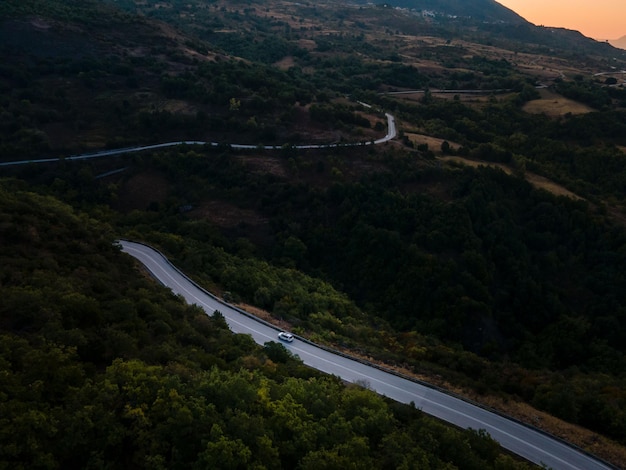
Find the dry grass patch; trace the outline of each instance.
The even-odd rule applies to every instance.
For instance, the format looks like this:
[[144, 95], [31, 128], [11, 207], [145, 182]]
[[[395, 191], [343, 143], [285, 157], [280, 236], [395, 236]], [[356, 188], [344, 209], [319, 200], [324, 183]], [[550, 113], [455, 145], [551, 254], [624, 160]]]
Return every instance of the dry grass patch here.
[[529, 172], [525, 172], [525, 176], [526, 180], [530, 182], [534, 186], [545, 190], [555, 195], [560, 196], [565, 196], [577, 200], [582, 200], [583, 198], [572, 192], [568, 190], [562, 186], [546, 178]]
[[[441, 147], [445, 139], [442, 139], [417, 133], [406, 133], [406, 135], [409, 139], [415, 146], [423, 144], [427, 144], [429, 149], [435, 153], [441, 153]], [[456, 150], [460, 149], [460, 144], [448, 141], [451, 149]]]
[[[581, 197], [562, 186], [544, 177], [529, 172], [525, 172], [524, 175], [527, 181], [537, 188], [545, 190], [555, 195], [568, 197], [577, 200], [583, 200]], [[473, 167], [486, 166], [500, 169], [508, 174], [513, 174], [514, 170], [509, 166], [504, 164], [472, 160], [455, 156], [449, 156], [445, 157], [439, 157], [442, 161], [454, 162]]]
[[288, 70], [295, 65], [296, 65], [295, 60], [293, 56], [286, 56], [279, 61], [274, 63], [274, 64], [278, 69], [283, 70]]
[[287, 322], [283, 320], [279, 320], [275, 318], [267, 311], [245, 303], [235, 303], [234, 305], [239, 308], [283, 330], [288, 331], [292, 330], [292, 325]]
[[315, 41], [311, 39], [299, 39], [297, 43], [299, 48], [305, 49], [311, 51], [315, 51], [313, 50], [317, 49], [317, 45]]
[[586, 105], [562, 96], [549, 90], [544, 89], [540, 92], [543, 98], [528, 102], [523, 108], [525, 112], [533, 114], [544, 114], [551, 117], [557, 117], [569, 114], [577, 115], [589, 113], [594, 111], [594, 109]]
[[507, 400], [492, 396], [480, 396], [468, 391], [455, 391], [463, 396], [514, 418], [529, 425], [542, 430], [566, 441], [621, 468], [625, 468], [626, 460], [626, 448], [608, 439], [582, 427], [568, 423], [546, 413], [538, 410], [525, 403]]

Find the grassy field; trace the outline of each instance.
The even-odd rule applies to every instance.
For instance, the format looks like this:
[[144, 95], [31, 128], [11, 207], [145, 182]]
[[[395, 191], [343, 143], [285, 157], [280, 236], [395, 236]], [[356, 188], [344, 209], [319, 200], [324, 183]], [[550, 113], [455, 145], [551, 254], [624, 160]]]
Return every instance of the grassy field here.
[[551, 117], [557, 117], [569, 114], [577, 115], [589, 113], [595, 110], [588, 106], [573, 100], [564, 97], [548, 89], [540, 89], [541, 98], [527, 103], [523, 108], [526, 112], [534, 114], [544, 114]]
[[[436, 155], [441, 153], [441, 145], [446, 140], [422, 134], [414, 133], [406, 133], [406, 135], [413, 144], [416, 147], [424, 144], [428, 145], [429, 150], [433, 151]], [[456, 151], [460, 146], [459, 144], [453, 142], [449, 142], [450, 148]]]
[[[577, 200], [584, 199], [560, 185], [542, 176], [532, 173], [526, 171], [524, 174], [527, 181], [536, 187], [547, 191], [558, 196], [565, 196]], [[513, 174], [514, 170], [509, 166], [504, 164], [472, 160], [466, 158], [455, 156], [446, 156], [444, 157], [439, 157], [440, 160], [450, 162], [454, 162], [473, 167], [486, 166], [494, 168], [498, 168], [508, 174]]]

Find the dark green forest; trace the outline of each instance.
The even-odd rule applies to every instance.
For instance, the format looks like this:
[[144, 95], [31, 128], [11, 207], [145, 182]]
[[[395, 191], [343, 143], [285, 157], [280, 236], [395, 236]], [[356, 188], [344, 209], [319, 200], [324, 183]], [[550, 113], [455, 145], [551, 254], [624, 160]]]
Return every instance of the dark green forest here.
[[[219, 142], [220, 146], [186, 146], [103, 159], [0, 167], [0, 326], [2, 335], [0, 365], [0, 468], [216, 468], [364, 468], [523, 468], [481, 432], [455, 430], [359, 387], [311, 371], [275, 342], [257, 347], [250, 338], [230, 334], [220, 315], [208, 316], [160, 287], [114, 246], [120, 237], [151, 243], [206, 289], [258, 308], [311, 340], [486, 398], [525, 403], [613, 442], [619, 450], [626, 446], [626, 119], [624, 86], [606, 78], [580, 73], [554, 79], [547, 85], [550, 92], [590, 106], [593, 112], [552, 117], [524, 112], [524, 104], [539, 98], [543, 79], [520, 70], [521, 52], [537, 51], [602, 71], [618, 62], [599, 46], [575, 48], [581, 39], [561, 35], [541, 46], [541, 34], [520, 24], [518, 33], [537, 41], [515, 43], [495, 24], [465, 29], [451, 21], [431, 24], [407, 18], [389, 8], [293, 4], [171, 2], [172, 8], [158, 8], [156, 2], [24, 0], [0, 3], [0, 161], [79, 154], [96, 150], [185, 139]], [[372, 141], [385, 135], [385, 111], [393, 114], [401, 130], [398, 140], [379, 146], [297, 150], [296, 144]], [[577, 199], [554, 195], [529, 183], [536, 174], [577, 194]], [[468, 41], [511, 49], [500, 57], [477, 51]], [[409, 133], [442, 140], [441, 148], [410, 142]], [[477, 169], [443, 160], [446, 155], [482, 163]], [[403, 38], [419, 32], [443, 38], [437, 43]], [[407, 99], [389, 92], [420, 89], [420, 97]], [[255, 150], [236, 151], [228, 143], [256, 144]], [[454, 97], [435, 91], [460, 90]]]
[[197, 308], [184, 305], [183, 301], [141, 274], [132, 261], [115, 248], [112, 229], [52, 198], [27, 191], [22, 183], [4, 180], [0, 185], [1, 289], [0, 326], [0, 467], [19, 469], [52, 468], [364, 468], [402, 468], [519, 469], [528, 467], [502, 454], [497, 444], [480, 432], [454, 430], [426, 417], [413, 407], [394, 404], [359, 386], [345, 387], [338, 379], [318, 374], [304, 366], [277, 342], [257, 347], [249, 337], [231, 334], [219, 313], [209, 316]]
[[[207, 159], [170, 154], [149, 163], [176, 181], [185, 181], [171, 201], [176, 207], [162, 207], [153, 215], [134, 212], [121, 219], [128, 228], [139, 227], [156, 243], [167, 248], [187, 270], [198, 274], [206, 282], [216, 284], [323, 339], [369, 349], [400, 363], [410, 361], [418, 371], [432, 363], [454, 369], [479, 390], [518, 395], [557, 415], [621, 439], [626, 421], [622, 408], [624, 396], [616, 391], [624, 386], [624, 246], [626, 239], [622, 229], [590, 214], [587, 205], [537, 191], [526, 182], [491, 169], [446, 171], [420, 168], [400, 157], [386, 157], [396, 172], [367, 176], [356, 182], [338, 182], [323, 190], [303, 183], [295, 184], [253, 174], [227, 155]], [[263, 241], [248, 237], [255, 228], [241, 224], [224, 237], [205, 223], [174, 212], [180, 204], [194, 202], [190, 199], [228, 198], [242, 207], [253, 208], [271, 220], [271, 229]], [[298, 281], [300, 288], [294, 285], [295, 268], [327, 281], [353, 299], [359, 309], [317, 283]], [[448, 201], [401, 189], [438, 182], [448, 184]], [[423, 337], [434, 337], [461, 348], [456, 359], [430, 343]], [[421, 348], [412, 343], [413, 337], [391, 341], [376, 329], [394, 334], [412, 331], [421, 333]], [[491, 367], [470, 352], [504, 365], [511, 361], [526, 369], [504, 374], [499, 366]], [[557, 398], [575, 377], [581, 388], [567, 404]], [[535, 387], [517, 383], [520, 373], [534, 376]], [[164, 231], [179, 234], [175, 240], [158, 234]], [[359, 311], [374, 319], [368, 328]], [[193, 186], [194, 177], [198, 183], [211, 179], [212, 185]], [[260, 255], [277, 268], [255, 260]], [[548, 377], [552, 386], [537, 385]], [[312, 173], [327, 164], [310, 166]], [[600, 424], [599, 413], [609, 419]]]

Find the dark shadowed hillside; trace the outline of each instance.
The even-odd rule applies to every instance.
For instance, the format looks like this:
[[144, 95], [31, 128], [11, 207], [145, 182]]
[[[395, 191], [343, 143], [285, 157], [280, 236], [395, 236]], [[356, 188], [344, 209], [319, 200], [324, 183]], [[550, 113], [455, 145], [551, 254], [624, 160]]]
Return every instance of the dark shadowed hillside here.
[[103, 467], [114, 469], [172, 468], [317, 468], [324, 464], [331, 468], [392, 468], [417, 462], [438, 468], [529, 468], [500, 453], [497, 445], [482, 433], [454, 430], [429, 419], [413, 407], [400, 406], [357, 386], [347, 387], [335, 378], [322, 376], [305, 367], [277, 342], [257, 347], [249, 337], [231, 334], [219, 314], [208, 316], [196, 307], [189, 307], [140, 272], [113, 244], [109, 227], [76, 212], [58, 200], [28, 192], [13, 181], [0, 180], [0, 294], [3, 300], [0, 306], [0, 467], [17, 469]]
[[[218, 142], [216, 146], [190, 144], [104, 158], [0, 167], [4, 180], [0, 196], [0, 269], [3, 388], [0, 392], [1, 449], [6, 467], [101, 467], [111, 459], [113, 467], [204, 468], [231, 457], [232, 468], [341, 468], [358, 461], [362, 468], [399, 468], [409, 461], [430, 468], [516, 468], [489, 441], [422, 423], [422, 415], [310, 372], [273, 345], [259, 350], [249, 339], [231, 335], [220, 321], [184, 305], [140, 274], [110, 243], [118, 236], [155, 244], [200, 284], [300, 335], [450, 389], [566, 439], [623, 467], [626, 461], [626, 87], [626, 53], [572, 31], [533, 26], [494, 2], [416, 2], [415, 8], [451, 10], [441, 16], [367, 3], [256, 1], [23, 0], [0, 3], [0, 158], [3, 162], [181, 140]], [[376, 141], [387, 133], [387, 113], [394, 115], [398, 137], [380, 145], [350, 145]]]

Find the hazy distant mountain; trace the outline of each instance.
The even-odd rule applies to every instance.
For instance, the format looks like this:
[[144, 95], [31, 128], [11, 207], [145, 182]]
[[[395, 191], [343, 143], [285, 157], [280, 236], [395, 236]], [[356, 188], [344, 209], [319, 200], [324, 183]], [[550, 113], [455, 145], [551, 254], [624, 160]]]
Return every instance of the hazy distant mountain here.
[[[485, 21], [503, 22], [512, 23], [525, 23], [526, 20], [513, 11], [507, 8], [493, 0], [391, 0], [383, 2], [392, 6], [420, 10], [429, 10], [435, 12], [456, 16], [471, 17], [478, 20]], [[361, 0], [363, 4], [368, 0]], [[374, 3], [382, 3], [380, 0]]]
[[[493, 0], [353, 0], [359, 3], [369, 3], [384, 4], [394, 7], [406, 8], [411, 10], [432, 12], [435, 16], [442, 15], [449, 15], [460, 19], [459, 24], [473, 28], [472, 31], [466, 29], [465, 34], [471, 35], [474, 40], [491, 43], [496, 40], [502, 45], [510, 47], [512, 43], [523, 44], [533, 48], [540, 47], [548, 48], [546, 52], [554, 53], [558, 50], [567, 55], [574, 53], [590, 54], [626, 58], [626, 53], [616, 50], [614, 42], [597, 41], [587, 37], [577, 31], [559, 27], [546, 27], [534, 25], [510, 9]], [[626, 50], [626, 44], [622, 43], [622, 48]], [[471, 18], [471, 21], [466, 21], [462, 18]], [[619, 40], [626, 42], [626, 37]]]
[[618, 39], [614, 40], [610, 40], [609, 43], [615, 47], [626, 50], [626, 35]]

